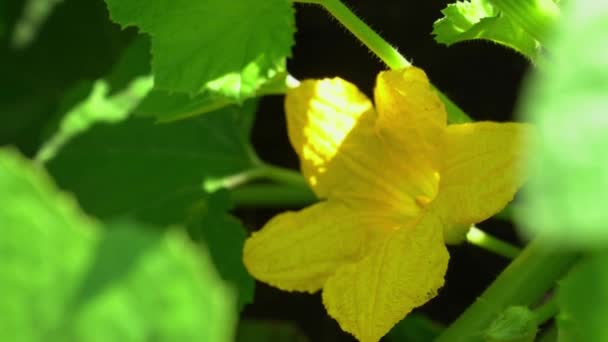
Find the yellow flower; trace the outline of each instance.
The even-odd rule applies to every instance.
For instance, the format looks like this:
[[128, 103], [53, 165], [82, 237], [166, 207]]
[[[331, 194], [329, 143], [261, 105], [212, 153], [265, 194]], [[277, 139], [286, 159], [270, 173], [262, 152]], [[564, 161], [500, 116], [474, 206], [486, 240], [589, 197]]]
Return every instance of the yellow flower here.
[[524, 124], [483, 122], [447, 125], [445, 109], [422, 70], [411, 66], [406, 69], [382, 72], [378, 76], [374, 93], [376, 107], [353, 85], [341, 79], [307, 80], [288, 92], [285, 103], [290, 141], [300, 158], [302, 174], [322, 201], [298, 212], [286, 212], [275, 217], [247, 240], [244, 249], [244, 262], [249, 272], [259, 280], [284, 290], [314, 292], [322, 289], [323, 302], [330, 316], [336, 319], [342, 328], [364, 342], [376, 342], [412, 310], [434, 297], [443, 283], [449, 257], [445, 244], [461, 240], [469, 225], [486, 219], [498, 212], [511, 200], [522, 181], [518, 171], [522, 159], [521, 140], [527, 128]]

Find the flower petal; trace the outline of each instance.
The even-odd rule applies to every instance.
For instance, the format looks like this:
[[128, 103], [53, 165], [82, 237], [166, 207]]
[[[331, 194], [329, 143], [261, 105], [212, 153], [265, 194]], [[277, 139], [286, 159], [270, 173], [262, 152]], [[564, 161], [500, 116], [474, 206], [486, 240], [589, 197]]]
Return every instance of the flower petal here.
[[373, 252], [357, 263], [345, 266], [329, 279], [323, 289], [323, 302], [329, 314], [338, 321], [342, 329], [352, 334], [362, 342], [376, 342], [413, 309], [425, 303], [436, 295], [438, 289], [443, 285], [449, 257], [442, 238], [442, 230], [439, 219], [431, 214], [425, 214], [410, 225], [395, 231], [378, 243]]
[[445, 157], [441, 175], [439, 194], [433, 205], [441, 214], [446, 224], [445, 238], [447, 243], [456, 243], [462, 240], [469, 225], [485, 220], [498, 212], [510, 202], [523, 182], [522, 164], [524, 160], [525, 139], [531, 132], [531, 126], [526, 124], [510, 123], [478, 122], [472, 123], [449, 125], [446, 134]]
[[288, 212], [277, 215], [266, 224], [260, 231], [253, 233], [244, 246], [244, 263], [249, 272], [257, 279], [283, 290], [315, 292], [321, 288], [329, 276], [346, 263], [351, 263], [359, 260], [377, 238], [374, 234], [382, 234], [380, 230], [371, 228], [377, 225], [373, 218], [361, 216], [358, 212], [337, 201], [325, 201], [296, 212]]
[[[298, 87], [289, 91], [285, 101], [289, 135], [292, 144], [300, 157], [302, 172], [317, 195], [322, 198], [337, 198], [357, 203], [366, 202], [371, 210], [390, 211], [402, 217], [414, 217], [418, 215], [422, 207], [432, 200], [437, 192], [438, 182], [438, 166], [432, 165], [428, 162], [429, 158], [436, 159], [435, 155], [428, 157], [428, 149], [419, 154], [413, 141], [409, 146], [413, 149], [402, 148], [397, 141], [388, 140], [379, 134], [376, 123], [377, 116], [368, 99], [353, 85], [341, 79], [328, 79], [317, 81], [305, 81]], [[428, 133], [434, 135], [429, 141], [439, 136], [432, 130]], [[419, 141], [422, 147], [429, 145], [424, 141]]]
[[424, 161], [423, 165], [437, 171], [439, 164], [439, 151], [443, 143], [443, 132], [447, 124], [447, 115], [443, 103], [433, 89], [424, 71], [415, 67], [409, 67], [402, 69], [385, 71], [380, 73], [377, 78], [374, 94], [378, 114], [377, 129], [381, 136], [388, 141], [388, 144], [399, 146], [404, 158], [411, 162], [418, 164]]
[[[369, 99], [357, 89], [355, 85], [339, 78], [319, 80], [305, 80], [299, 86], [288, 91], [285, 101], [289, 139], [300, 158], [302, 172], [317, 195], [322, 198], [329, 197], [330, 192], [336, 192], [338, 177], [343, 181], [348, 179], [341, 174], [327, 173], [327, 168], [338, 153], [342, 154], [344, 159], [352, 159], [358, 156], [347, 156], [345, 144], [358, 144], [373, 136], [373, 126], [376, 114]], [[353, 146], [348, 152], [357, 152], [358, 148]]]

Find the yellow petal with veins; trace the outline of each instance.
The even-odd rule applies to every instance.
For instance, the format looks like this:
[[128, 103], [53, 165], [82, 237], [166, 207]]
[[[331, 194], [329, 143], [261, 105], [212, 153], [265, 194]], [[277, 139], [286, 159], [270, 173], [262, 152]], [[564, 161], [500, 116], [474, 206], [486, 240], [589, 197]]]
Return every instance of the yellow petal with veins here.
[[[375, 119], [375, 112], [369, 99], [350, 83], [338, 78], [319, 80], [305, 80], [296, 88], [288, 90], [285, 101], [285, 107], [290, 141], [300, 158], [302, 173], [317, 195], [323, 199], [349, 186], [343, 182], [348, 182], [350, 178], [345, 178], [341, 171], [333, 172], [336, 164], [342, 164], [336, 157], [340, 159], [356, 160], [368, 151], [361, 151], [361, 144], [374, 136], [373, 123]], [[373, 172], [373, 166], [361, 172]]]
[[485, 220], [502, 210], [512, 199], [524, 180], [522, 168], [526, 142], [532, 132], [532, 127], [526, 124], [512, 123], [478, 122], [476, 123], [456, 124], [448, 126], [446, 133], [446, 142], [443, 154], [445, 157], [442, 169], [439, 195], [433, 205], [438, 211], [446, 223], [445, 240], [449, 243], [456, 243], [462, 240], [470, 224]]
[[340, 202], [331, 200], [313, 205], [297, 212], [288, 212], [275, 216], [259, 231], [254, 233], [245, 243], [243, 255], [244, 263], [250, 274], [260, 280], [283, 290], [315, 292], [321, 288], [329, 277], [340, 267], [361, 259], [378, 237], [388, 233], [377, 226], [387, 226], [367, 211], [348, 207]]
[[[354, 203], [366, 203], [370, 211], [380, 210], [403, 219], [415, 217], [436, 195], [439, 182], [437, 146], [441, 144], [445, 115], [442, 105], [421, 70], [412, 67], [404, 70], [383, 73], [379, 76], [376, 98], [384, 104], [387, 113], [376, 114], [370, 102], [354, 85], [338, 78], [315, 81], [304, 81], [300, 86], [289, 91], [285, 103], [290, 140], [300, 158], [302, 172], [317, 195], [322, 198], [331, 197]], [[419, 125], [410, 121], [417, 118], [414, 113], [420, 110], [425, 110], [424, 114], [433, 115], [433, 120], [422, 120]], [[405, 114], [396, 116], [395, 109], [388, 108], [389, 103]], [[417, 100], [408, 100], [408, 96], [419, 96]], [[404, 94], [406, 88], [411, 90], [412, 94]], [[427, 103], [425, 108], [419, 101]]]
[[428, 213], [387, 236], [375, 246], [373, 251], [358, 263], [347, 265], [337, 271], [335, 275], [329, 279], [323, 289], [323, 302], [330, 316], [337, 320], [343, 330], [351, 333], [362, 342], [376, 342], [413, 309], [425, 303], [436, 295], [438, 289], [443, 285], [449, 257], [443, 241], [441, 222], [432, 214]]

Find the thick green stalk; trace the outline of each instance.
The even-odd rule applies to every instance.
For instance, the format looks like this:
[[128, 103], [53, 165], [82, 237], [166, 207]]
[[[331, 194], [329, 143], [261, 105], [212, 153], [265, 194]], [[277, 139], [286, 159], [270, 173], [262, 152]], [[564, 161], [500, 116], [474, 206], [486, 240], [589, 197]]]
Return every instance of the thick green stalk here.
[[358, 39], [392, 69], [399, 69], [412, 65], [399, 52], [358, 17], [346, 6], [339, 0], [296, 0], [295, 2], [319, 4], [326, 8], [327, 11], [343, 25]]
[[537, 303], [547, 291], [554, 287], [556, 283], [572, 266], [578, 258], [578, 253], [570, 251], [564, 251], [560, 246], [548, 246], [542, 243], [542, 238], [535, 238], [523, 251], [496, 279], [472, 305], [436, 339], [436, 342], [470, 342], [483, 341], [483, 332], [500, 312], [513, 305], [520, 305], [529, 306]]
[[475, 226], [471, 226], [466, 236], [467, 242], [474, 245], [504, 257], [508, 259], [514, 259], [521, 253], [521, 249], [515, 246], [497, 238], [481, 230]]
[[302, 175], [298, 172], [294, 170], [280, 167], [264, 163], [263, 163], [255, 169], [261, 174], [261, 178], [269, 179], [278, 183], [286, 184], [294, 186], [308, 187], [306, 181]]
[[291, 186], [280, 184], [250, 184], [230, 190], [232, 201], [237, 207], [303, 207], [318, 201], [318, 199], [309, 187], [301, 186]]

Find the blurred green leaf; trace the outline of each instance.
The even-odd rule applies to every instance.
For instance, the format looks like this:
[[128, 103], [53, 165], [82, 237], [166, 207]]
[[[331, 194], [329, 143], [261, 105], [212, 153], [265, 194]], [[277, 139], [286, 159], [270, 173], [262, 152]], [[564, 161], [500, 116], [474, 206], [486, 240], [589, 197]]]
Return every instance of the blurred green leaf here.
[[84, 216], [72, 200], [57, 191], [44, 172], [17, 156], [16, 153], [0, 150], [0, 194], [4, 194], [0, 207], [3, 237], [0, 241], [0, 253], [3, 257], [3, 266], [0, 271], [1, 290], [0, 295], [0, 339], [10, 341], [148, 341], [152, 338], [157, 341], [231, 341], [234, 318], [231, 294], [216, 275], [204, 251], [197, 251], [177, 232], [164, 233], [133, 223], [117, 223], [105, 233], [98, 229], [98, 224]]
[[12, 37], [12, 46], [17, 49], [22, 49], [30, 45], [37, 35], [39, 31], [56, 6], [64, 0], [26, 0], [21, 16], [15, 25]]
[[295, 29], [293, 7], [291, 2], [283, 0], [271, 0], [261, 1], [239, 0], [229, 1], [219, 0], [193, 1], [181, 0], [177, 1], [161, 0], [148, 1], [142, 0], [106, 0], [112, 19], [125, 26], [135, 25], [152, 37], [153, 70], [157, 89], [173, 92], [180, 92], [198, 95], [206, 92], [215, 93], [232, 100], [241, 100], [251, 96], [266, 82], [285, 70], [285, 60], [290, 54]]
[[530, 179], [522, 197], [524, 210], [519, 211], [518, 218], [528, 236], [543, 233], [543, 239], [564, 246], [608, 246], [608, 212], [605, 207], [608, 200], [608, 98], [608, 51], [605, 39], [608, 29], [608, 1], [581, 0], [563, 3], [561, 19], [551, 35], [547, 37], [547, 49], [553, 53], [530, 78], [519, 111], [523, 118], [536, 124], [538, 133], [529, 160]]
[[604, 250], [590, 255], [574, 268], [567, 277], [560, 282], [557, 293], [560, 312], [557, 318], [559, 341], [564, 342], [597, 341], [608, 341], [608, 327], [605, 322], [608, 315], [608, 252]]
[[[124, 222], [112, 224], [97, 245], [96, 253], [74, 298], [73, 307], [76, 317], [72, 340], [79, 341], [148, 341], [152, 339], [159, 341], [232, 341], [235, 318], [232, 294], [216, 274], [207, 255], [195, 250], [180, 232], [159, 233], [159, 229]], [[100, 322], [108, 328], [99, 331]]]
[[232, 206], [229, 193], [225, 190], [221, 190], [212, 194], [205, 200], [194, 204], [191, 208], [191, 215], [187, 225], [191, 236], [197, 241], [202, 241], [208, 248], [216, 268], [224, 280], [228, 282], [238, 290], [238, 300], [237, 305], [239, 310], [253, 301], [255, 281], [245, 268], [242, 259], [242, 253], [244, 242], [247, 236], [247, 232], [239, 220], [226, 213]]
[[236, 342], [307, 342], [310, 340], [293, 324], [288, 322], [263, 320], [243, 320], [238, 324]]
[[437, 42], [445, 44], [449, 46], [455, 43], [469, 40], [480, 39], [489, 40], [506, 46], [517, 51], [523, 55], [533, 60], [536, 56], [538, 51], [538, 43], [526, 31], [517, 25], [495, 8], [489, 0], [473, 0], [469, 1], [458, 1], [447, 6], [442, 12], [444, 17], [436, 21], [433, 26], [433, 33]]
[[0, 1], [0, 10], [5, 11], [7, 24], [10, 28], [8, 37], [0, 42], [0, 114], [0, 145], [14, 145], [28, 155], [32, 155], [39, 149], [45, 129], [49, 126], [49, 119], [53, 120], [60, 100], [64, 97], [66, 91], [84, 80], [95, 80], [106, 74], [134, 35], [135, 30], [123, 31], [109, 20], [103, 1], [65, 1], [57, 6], [34, 41], [26, 49], [16, 50], [10, 46], [10, 37], [15, 22], [23, 11], [24, 2], [18, 0]]
[[414, 313], [407, 316], [396, 325], [392, 329], [387, 336], [387, 340], [394, 342], [401, 342], [405, 341], [410, 342], [426, 342], [434, 340], [442, 332], [443, 328], [440, 324], [433, 321], [423, 315]]
[[203, 182], [209, 178], [217, 179], [246, 170], [253, 165], [251, 150], [248, 141], [248, 126], [256, 107], [256, 102], [247, 102], [242, 106], [231, 106], [194, 119], [159, 125], [142, 118], [131, 118], [117, 124], [100, 124], [73, 139], [61, 149], [60, 153], [48, 163], [48, 168], [61, 187], [74, 193], [85, 211], [101, 218], [110, 218], [124, 216], [133, 216], [150, 223], [163, 225], [183, 221], [187, 215], [187, 209], [191, 204], [205, 196]]

